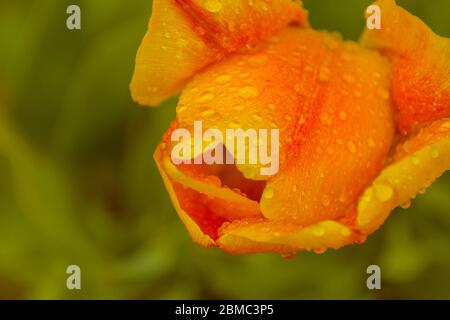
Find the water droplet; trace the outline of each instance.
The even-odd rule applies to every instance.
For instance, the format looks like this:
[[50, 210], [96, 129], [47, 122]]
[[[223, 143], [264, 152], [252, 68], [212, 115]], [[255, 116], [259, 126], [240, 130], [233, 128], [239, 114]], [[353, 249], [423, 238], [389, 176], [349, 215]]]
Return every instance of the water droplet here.
[[164, 36], [166, 39], [170, 39], [171, 37], [170, 33], [168, 32], [164, 32]]
[[322, 237], [325, 233], [325, 229], [321, 226], [314, 226], [312, 232], [313, 235], [317, 237]]
[[267, 103], [267, 108], [270, 110], [274, 111], [276, 108], [276, 106], [274, 104], [270, 103], [268, 105]]
[[326, 149], [326, 153], [329, 155], [333, 155], [334, 153], [334, 149], [330, 147], [327, 147]]
[[324, 197], [322, 200], [322, 204], [324, 207], [328, 207], [330, 204], [330, 199], [328, 197]]
[[313, 249], [315, 253], [320, 254], [324, 254], [322, 253], [326, 252], [326, 248], [322, 247], [320, 248], [315, 248]]
[[356, 154], [356, 146], [354, 142], [353, 141], [349, 141], [347, 144], [347, 148], [349, 152], [354, 154], [355, 152]]
[[188, 41], [182, 38], [179, 38], [176, 43], [179, 47], [186, 47], [188, 45]]
[[305, 123], [306, 122], [306, 118], [302, 115], [301, 115], [298, 121], [298, 124], [301, 125]]
[[259, 91], [256, 87], [250, 86], [245, 86], [240, 89], [239, 90], [239, 96], [244, 99], [254, 99], [258, 97], [259, 95]]
[[411, 206], [411, 201], [409, 200], [405, 202], [400, 205], [401, 208], [406, 209], [410, 208]]
[[199, 114], [204, 118], [207, 118], [212, 117], [215, 113], [216, 112], [212, 109], [211, 109], [204, 111]]
[[439, 130], [443, 132], [450, 130], [450, 121], [448, 121], [446, 122], [441, 125]]
[[318, 79], [320, 82], [327, 82], [329, 80], [331, 73], [329, 69], [325, 67], [321, 67], [319, 70]]
[[260, 116], [256, 114], [253, 114], [252, 117], [253, 120], [259, 122], [263, 120], [264, 119]]
[[212, 101], [213, 99], [214, 101], [215, 95], [213, 93], [209, 92], [208, 92], [204, 94], [200, 97], [199, 96], [198, 102], [201, 103], [207, 103]]
[[183, 54], [181, 52], [177, 52], [175, 55], [176, 59], [178, 60], [182, 60], [183, 58]]
[[415, 165], [419, 165], [421, 161], [420, 160], [417, 156], [412, 156], [411, 158], [411, 162]]
[[350, 84], [352, 84], [356, 81], [355, 80], [354, 76], [347, 74], [343, 75], [343, 77], [344, 81]]
[[347, 227], [343, 227], [340, 231], [341, 235], [345, 237], [349, 237], [351, 234], [351, 230]]
[[335, 38], [329, 37], [325, 37], [323, 40], [324, 45], [328, 48], [328, 49], [333, 50], [337, 47], [338, 43]]
[[234, 22], [230, 21], [228, 24], [228, 29], [230, 32], [234, 32], [236, 30], [236, 26]]
[[218, 76], [215, 80], [216, 83], [220, 84], [224, 84], [228, 82], [231, 78], [231, 75], [225, 74], [223, 75]]
[[263, 196], [263, 197], [267, 199], [271, 199], [273, 197], [274, 193], [273, 189], [271, 187], [267, 187], [264, 189]]
[[387, 182], [376, 182], [374, 185], [374, 192], [377, 199], [382, 202], [386, 202], [392, 199], [392, 198], [394, 194], [394, 190], [392, 186]]
[[436, 147], [432, 147], [430, 153], [431, 157], [434, 159], [435, 159], [439, 157], [439, 149]]
[[383, 99], [384, 100], [390, 99], [389, 98], [389, 92], [385, 89], [380, 89], [378, 92], [379, 97]]
[[339, 119], [343, 121], [345, 121], [347, 118], [347, 114], [343, 111], [342, 110], [339, 114]]
[[222, 1], [220, 0], [205, 0], [204, 6], [205, 4], [205, 9], [210, 12], [215, 13], [219, 12], [222, 8]]
[[296, 193], [298, 190], [298, 186], [294, 184], [291, 189], [292, 189], [292, 192]]
[[322, 123], [326, 125], [330, 125], [332, 122], [331, 118], [327, 113], [323, 113], [320, 115], [320, 119]]
[[267, 63], [268, 59], [269, 58], [265, 55], [259, 54], [261, 55], [252, 56], [249, 60], [249, 64], [255, 67], [259, 67], [263, 66]]

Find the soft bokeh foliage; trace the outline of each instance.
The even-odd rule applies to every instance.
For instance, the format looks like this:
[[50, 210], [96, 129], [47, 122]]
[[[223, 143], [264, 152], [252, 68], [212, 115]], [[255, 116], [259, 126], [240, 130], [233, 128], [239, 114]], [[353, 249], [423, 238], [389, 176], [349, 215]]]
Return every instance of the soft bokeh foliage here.
[[[171, 205], [151, 156], [170, 120], [174, 118], [176, 99], [166, 101], [164, 107], [153, 109], [141, 108], [131, 101], [128, 87], [133, 69], [136, 50], [145, 31], [151, 8], [151, 1], [90, 0], [78, 1], [55, 0], [17, 1], [0, 0], [0, 182], [0, 298], [158, 298], [275, 298], [450, 298], [450, 196], [450, 174], [440, 178], [425, 194], [418, 197], [407, 211], [400, 209], [389, 218], [385, 225], [362, 245], [356, 245], [319, 255], [304, 252], [288, 262], [275, 255], [239, 256], [202, 248], [192, 243]], [[357, 39], [363, 26], [363, 10], [372, 1], [350, 0], [304, 0], [313, 27], [339, 31], [347, 38]], [[398, 2], [421, 18], [438, 34], [450, 36], [449, 3], [443, 0]], [[383, 290], [372, 293], [366, 289], [366, 267], [376, 263], [382, 268]], [[76, 3], [82, 7], [82, 31], [70, 31], [65, 28], [66, 6]], [[66, 266], [77, 263], [82, 269], [82, 291], [66, 290]]]

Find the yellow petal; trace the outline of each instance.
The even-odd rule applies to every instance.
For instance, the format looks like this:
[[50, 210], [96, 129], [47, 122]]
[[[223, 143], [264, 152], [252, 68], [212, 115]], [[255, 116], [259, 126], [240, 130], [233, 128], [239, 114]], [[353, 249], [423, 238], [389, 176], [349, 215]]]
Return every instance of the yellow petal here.
[[398, 145], [392, 157], [391, 162], [374, 181], [372, 185], [366, 189], [359, 202], [358, 207], [357, 225], [364, 233], [369, 234], [381, 226], [392, 210], [398, 206], [406, 204], [420, 192], [424, 190], [438, 177], [444, 172], [450, 168], [450, 119], [444, 119], [432, 123], [422, 128], [417, 134]]
[[221, 235], [217, 242], [218, 246], [225, 251], [235, 253], [251, 253], [272, 252], [288, 254], [303, 250], [312, 250], [318, 253], [323, 253], [327, 248], [332, 248], [336, 249], [350, 243], [359, 242], [365, 238], [343, 223], [331, 220], [327, 220], [304, 228], [280, 222], [269, 221], [247, 224], [240, 222], [234, 222], [221, 229]]
[[289, 0], [280, 0], [268, 2], [261, 0], [250, 1], [244, 0], [154, 0], [152, 16], [149, 22], [148, 30], [137, 53], [135, 70], [131, 84], [131, 91], [134, 100], [143, 105], [157, 105], [164, 99], [177, 92], [194, 74], [212, 63], [220, 60], [226, 55], [258, 40], [266, 38], [291, 22], [296, 22], [301, 25], [307, 25], [306, 13], [299, 4]]

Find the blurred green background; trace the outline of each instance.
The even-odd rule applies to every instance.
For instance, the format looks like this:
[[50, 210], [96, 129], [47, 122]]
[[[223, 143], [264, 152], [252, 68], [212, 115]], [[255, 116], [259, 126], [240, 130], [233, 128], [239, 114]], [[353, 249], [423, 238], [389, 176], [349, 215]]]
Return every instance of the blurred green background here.
[[[175, 99], [166, 102], [163, 107], [154, 109], [141, 108], [131, 101], [128, 87], [134, 64], [134, 58], [151, 12], [151, 0], [94, 0], [76, 1], [54, 0], [24, 1], [0, 0], [0, 298], [24, 299], [79, 298], [145, 299], [240, 298], [294, 299], [301, 298], [349, 298], [366, 299], [389, 298], [450, 298], [450, 175], [444, 175], [427, 193], [414, 200], [412, 209], [396, 211], [382, 228], [361, 245], [355, 245], [321, 255], [302, 253], [288, 262], [277, 255], [230, 255], [215, 249], [204, 249], [192, 243], [171, 205], [152, 158], [152, 153], [174, 114]], [[351, 0], [304, 0], [314, 28], [340, 31], [347, 38], [357, 38], [364, 24], [362, 11], [371, 1]], [[446, 0], [412, 0], [399, 2], [419, 16], [437, 33], [450, 37], [450, 2]], [[66, 9], [69, 4], [79, 4], [82, 11], [82, 31], [70, 31], [65, 28]], [[376, 263], [382, 268], [382, 291], [369, 291], [366, 287], [366, 267]], [[66, 290], [66, 267], [70, 264], [80, 265], [82, 274], [82, 291]]]

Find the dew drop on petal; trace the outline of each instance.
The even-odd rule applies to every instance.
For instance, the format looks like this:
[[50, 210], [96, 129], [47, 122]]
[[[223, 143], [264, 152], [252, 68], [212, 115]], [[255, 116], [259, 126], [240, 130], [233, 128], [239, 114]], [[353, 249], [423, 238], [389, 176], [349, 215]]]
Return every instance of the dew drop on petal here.
[[322, 247], [320, 248], [315, 248], [313, 249], [315, 253], [320, 254], [324, 254], [322, 253], [326, 252], [326, 248]]
[[256, 114], [253, 114], [252, 117], [253, 120], [257, 122], [261, 122], [263, 119], [262, 117]]
[[343, 75], [343, 77], [344, 81], [348, 83], [348, 84], [352, 84], [356, 81], [355, 80], [354, 76], [347, 74]]
[[219, 12], [222, 8], [222, 1], [220, 0], [205, 0], [205, 1], [204, 5], [206, 10], [210, 12], [215, 13]]
[[321, 67], [319, 70], [318, 79], [321, 82], [327, 82], [329, 80], [330, 76], [330, 71], [329, 69], [325, 67]]
[[231, 75], [225, 74], [223, 75], [218, 76], [215, 80], [216, 83], [220, 84], [224, 84], [228, 82], [231, 78]]
[[213, 99], [214, 101], [215, 95], [213, 93], [209, 92], [206, 93], [199, 97], [198, 102], [201, 103], [207, 103], [212, 101]]
[[379, 97], [384, 100], [390, 99], [389, 98], [389, 93], [388, 91], [384, 89], [380, 89], [378, 92]]
[[215, 113], [216, 112], [212, 109], [211, 109], [204, 111], [199, 114], [204, 118], [208, 118], [212, 117]]
[[313, 235], [317, 237], [322, 237], [325, 233], [325, 229], [321, 226], [314, 226], [312, 232]]
[[179, 38], [176, 43], [179, 47], [185, 47], [187, 46], [189, 42], [186, 40], [182, 38]]
[[333, 155], [334, 153], [334, 149], [330, 147], [327, 147], [326, 149], [326, 153], [329, 155]]
[[394, 194], [394, 190], [392, 186], [389, 183], [385, 182], [378, 182], [374, 184], [374, 192], [377, 199], [382, 202], [386, 202], [392, 199], [392, 198]]
[[419, 165], [421, 161], [420, 160], [417, 156], [412, 156], [411, 158], [411, 162], [415, 165]]
[[411, 206], [411, 201], [409, 200], [405, 202], [400, 205], [401, 208], [406, 209], [410, 208]]
[[435, 147], [432, 147], [430, 153], [431, 157], [434, 159], [438, 158], [439, 156], [439, 149]]
[[348, 227], [344, 227], [340, 230], [340, 234], [345, 237], [349, 237], [351, 235], [351, 231]]
[[267, 199], [271, 199], [273, 197], [274, 193], [273, 189], [271, 187], [267, 187], [264, 189], [263, 196], [263, 197]]
[[239, 96], [244, 99], [248, 99], [249, 100], [257, 98], [259, 95], [259, 91], [256, 87], [250, 86], [245, 86], [240, 89], [239, 90]]
[[450, 121], [448, 121], [446, 122], [441, 125], [439, 130], [443, 132], [445, 132], [449, 130], [450, 130]]
[[330, 199], [328, 197], [324, 197], [322, 200], [322, 204], [324, 207], [328, 207], [330, 204]]
[[181, 52], [177, 52], [175, 55], [176, 59], [178, 60], [182, 60], [183, 58], [183, 54]]
[[276, 107], [274, 104], [270, 103], [268, 103], [267, 106], [268, 109], [272, 111], [273, 111], [277, 108]]
[[347, 148], [349, 152], [354, 154], [355, 152], [356, 154], [356, 146], [354, 142], [353, 141], [349, 141], [347, 144]]

